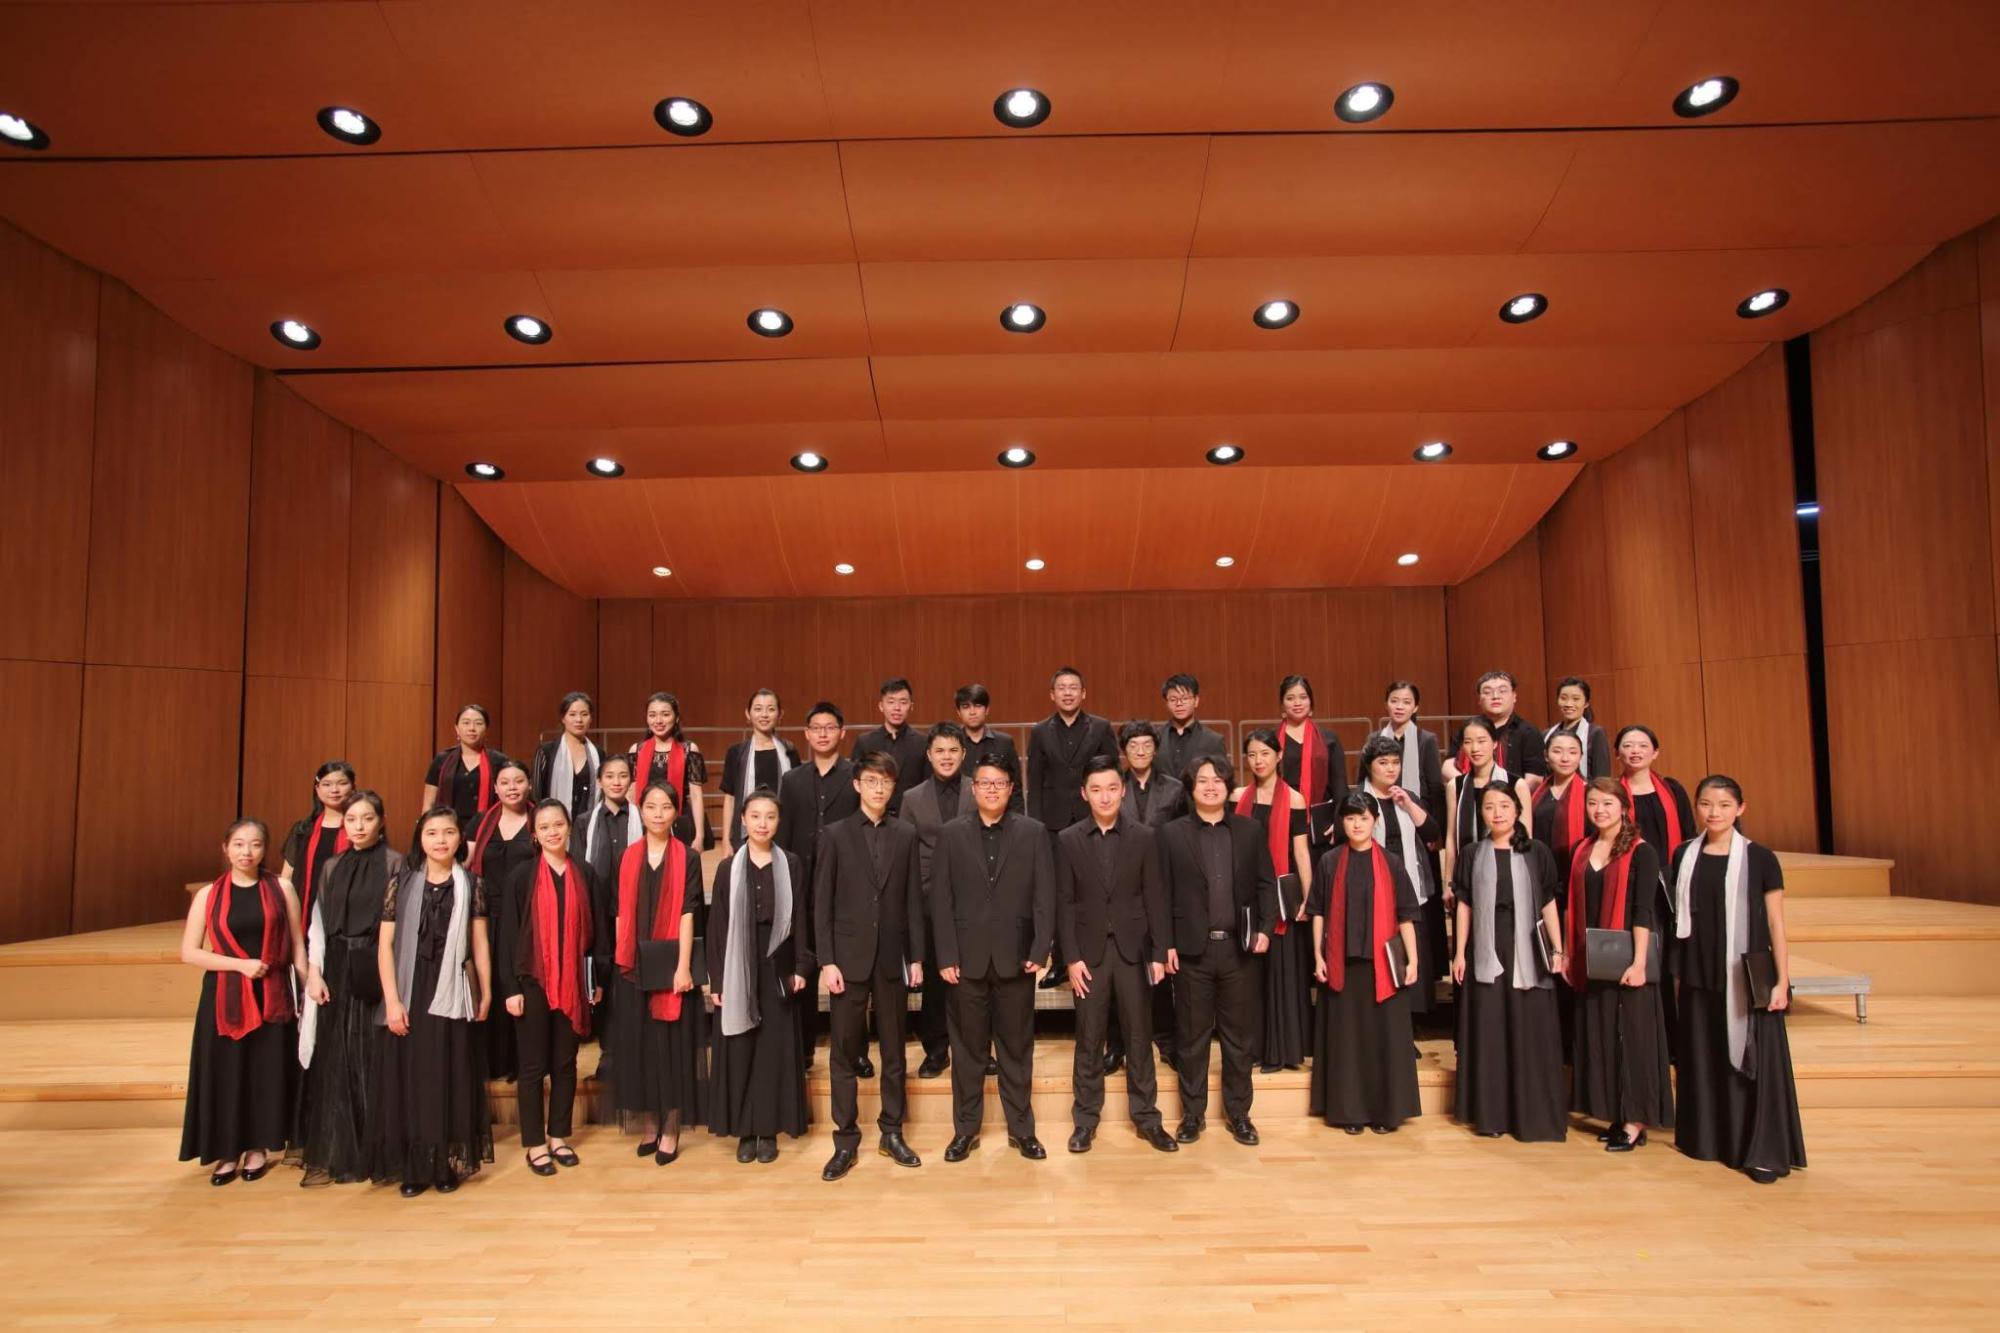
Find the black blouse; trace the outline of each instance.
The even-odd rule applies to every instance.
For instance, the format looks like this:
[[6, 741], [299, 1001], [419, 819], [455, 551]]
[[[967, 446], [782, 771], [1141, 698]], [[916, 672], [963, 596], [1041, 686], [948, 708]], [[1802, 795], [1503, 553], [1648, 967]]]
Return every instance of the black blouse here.
[[[1373, 856], [1350, 854], [1347, 870], [1346, 920], [1344, 926], [1328, 921], [1327, 928], [1344, 928], [1345, 956], [1350, 959], [1367, 959], [1372, 956], [1373, 908], [1374, 901]], [[1308, 899], [1308, 914], [1326, 918], [1331, 906], [1333, 873], [1341, 848], [1335, 848], [1320, 857]], [[1385, 857], [1394, 885], [1397, 922], [1416, 921], [1420, 908], [1413, 885], [1400, 858], [1390, 853]]]
[[[1628, 869], [1625, 910], [1625, 928], [1629, 930], [1637, 928], [1655, 929], [1655, 905], [1658, 896], [1653, 890], [1659, 875], [1659, 857], [1651, 845], [1641, 841], [1633, 846]], [[1586, 860], [1584, 877], [1586, 924], [1587, 928], [1599, 928], [1606, 870], [1590, 865]]]
[[[1514, 908], [1513, 876], [1518, 872], [1530, 876], [1532, 909], [1538, 914], [1557, 897], [1557, 875], [1553, 855], [1545, 843], [1535, 840], [1527, 843], [1525, 852], [1511, 848], [1495, 848], [1494, 949], [1502, 967], [1511, 971], [1513, 966]], [[1478, 915], [1470, 910], [1473, 900], [1472, 873], [1475, 857], [1469, 850], [1458, 858], [1453, 875], [1456, 895], [1467, 907], [1476, 931]], [[1466, 949], [1468, 960], [1474, 955], [1469, 939]]]
[[[1686, 843], [1685, 854], [1697, 857], [1690, 889], [1689, 906], [1692, 922], [1690, 938], [1678, 941], [1676, 972], [1684, 984], [1707, 990], [1724, 990], [1732, 960], [1725, 958], [1726, 934], [1726, 855], [1702, 854], [1700, 838]], [[1771, 947], [1768, 917], [1764, 909], [1764, 896], [1784, 889], [1782, 869], [1774, 852], [1754, 841], [1746, 848], [1745, 869], [1750, 898], [1749, 940], [1739, 944], [1746, 951]], [[1683, 858], [1675, 858], [1676, 872]]]

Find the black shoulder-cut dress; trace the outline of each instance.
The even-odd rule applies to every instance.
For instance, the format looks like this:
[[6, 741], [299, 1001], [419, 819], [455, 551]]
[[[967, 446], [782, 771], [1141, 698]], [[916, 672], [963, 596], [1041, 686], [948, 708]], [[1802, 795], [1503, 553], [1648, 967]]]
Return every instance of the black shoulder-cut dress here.
[[[1571, 1108], [1587, 1117], [1616, 1126], [1629, 1122], [1649, 1126], [1673, 1125], [1672, 1085], [1664, 1019], [1658, 996], [1662, 977], [1649, 969], [1645, 986], [1628, 988], [1616, 980], [1589, 980], [1575, 1007], [1572, 1052], [1573, 1085]], [[1653, 848], [1641, 840], [1634, 844], [1627, 874], [1626, 929], [1658, 930], [1651, 887], [1658, 879], [1660, 861]], [[1607, 871], [1585, 864], [1585, 928], [1598, 928]]]
[[[683, 994], [679, 1019], [670, 1022], [652, 1016], [649, 997], [630, 976], [615, 967], [611, 969], [609, 1026], [604, 1041], [612, 1062], [611, 1090], [622, 1128], [630, 1132], [647, 1132], [643, 1120], [650, 1115], [661, 1128], [677, 1113], [683, 1130], [704, 1122], [708, 1093], [707, 1016], [700, 988]], [[657, 867], [641, 860], [636, 928], [640, 940], [653, 939], [654, 916], [661, 899], [667, 857]], [[700, 854], [687, 849], [682, 911], [695, 917], [696, 947], [700, 947], [704, 916]], [[614, 876], [614, 930], [616, 891]]]
[[[1277, 1067], [1297, 1069], [1304, 1065], [1312, 1035], [1313, 960], [1311, 954], [1310, 920], [1281, 922], [1283, 933], [1273, 935], [1262, 967], [1264, 995], [1259, 1062], [1267, 1073]], [[1296, 807], [1289, 814], [1288, 854], [1294, 839], [1307, 833], [1308, 812]], [[1268, 829], [1273, 805], [1253, 802], [1252, 814], [1262, 829]], [[1298, 873], [1301, 867], [1286, 863], [1277, 873]]]
[[1515, 958], [1514, 876], [1529, 876], [1531, 910], [1538, 912], [1555, 897], [1557, 874], [1547, 845], [1531, 840], [1525, 852], [1495, 848], [1494, 950], [1501, 968], [1493, 982], [1478, 982], [1474, 971], [1480, 945], [1478, 915], [1472, 908], [1474, 849], [1462, 851], [1455, 870], [1455, 893], [1468, 906], [1471, 922], [1465, 947], [1466, 977], [1459, 994], [1456, 1092], [1456, 1118], [1486, 1136], [1508, 1133], [1523, 1141], [1561, 1141], [1567, 1133], [1567, 1093], [1554, 985], [1516, 989], [1513, 983], [1517, 968], [1541, 969], [1540, 957]]
[[317, 1014], [311, 1063], [302, 1074], [293, 1149], [286, 1161], [304, 1167], [303, 1186], [358, 1182], [369, 1177], [366, 1138], [380, 1030], [374, 1021], [382, 997], [377, 958], [378, 926], [387, 890], [401, 870], [403, 857], [379, 841], [371, 847], [342, 853], [325, 863], [314, 898], [314, 911], [325, 940], [320, 972], [330, 998]]
[[[193, 1029], [180, 1161], [233, 1162], [247, 1152], [260, 1150], [276, 1155], [288, 1148], [295, 1105], [298, 1073], [296, 1021], [265, 1021], [238, 1040], [225, 1037], [218, 1031], [216, 1013], [217, 971], [204, 971]], [[254, 887], [237, 886], [231, 897], [228, 918], [229, 932], [248, 949], [262, 941], [266, 923], [262, 894]]]
[[[801, 863], [789, 852], [774, 849], [774, 855], [788, 857], [792, 889], [791, 932], [773, 957], [769, 952], [775, 905], [774, 867], [750, 867], [748, 889], [757, 918], [753, 935], [756, 950], [755, 973], [761, 1023], [747, 1032], [724, 1036], [721, 1013], [713, 1014], [713, 1070], [708, 1122], [714, 1134], [746, 1138], [774, 1138], [781, 1132], [797, 1138], [807, 1132], [808, 1114], [804, 1071], [799, 1058], [801, 1009], [816, 1002], [809, 953], [803, 938], [808, 915]], [[711, 990], [719, 991], [726, 983], [726, 956], [731, 908], [729, 877], [733, 858], [718, 862], [712, 887], [707, 938]], [[795, 974], [807, 977], [807, 989], [789, 995], [789, 978]]]

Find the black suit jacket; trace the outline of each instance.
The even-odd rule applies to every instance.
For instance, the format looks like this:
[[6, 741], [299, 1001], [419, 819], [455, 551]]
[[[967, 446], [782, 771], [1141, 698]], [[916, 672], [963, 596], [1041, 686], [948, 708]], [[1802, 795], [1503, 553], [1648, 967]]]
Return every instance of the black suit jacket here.
[[1094, 818], [1071, 826], [1056, 837], [1056, 921], [1062, 957], [1095, 968], [1103, 962], [1108, 938], [1115, 937], [1120, 954], [1126, 962], [1165, 962], [1169, 933], [1163, 877], [1153, 829], [1121, 816], [1115, 833], [1110, 878], [1105, 878], [1093, 840], [1100, 836]]
[[[1119, 752], [1108, 720], [1082, 712], [1075, 723], [1065, 725], [1056, 714], [1036, 723], [1030, 735], [1028, 761], [1030, 785], [1029, 812], [1050, 829], [1059, 831], [1088, 816], [1088, 806], [1081, 793], [1084, 770], [1092, 756], [1103, 755], [1116, 759]], [[1066, 748], [1065, 739], [1075, 745], [1073, 751]]]
[[877, 751], [888, 751], [897, 759], [898, 771], [889, 809], [891, 818], [899, 813], [902, 799], [908, 790], [929, 776], [926, 730], [911, 723], [907, 723], [896, 737], [890, 736], [885, 726], [878, 726], [860, 735], [851, 748], [849, 760], [856, 763], [867, 754]]
[[[927, 894], [932, 881], [931, 867], [938, 836], [947, 820], [943, 816], [939, 801], [937, 780], [932, 776], [906, 793], [899, 818], [915, 831], [918, 841], [918, 857], [920, 877]], [[972, 778], [968, 775], [960, 778], [959, 804], [953, 818], [972, 812], [975, 808]]]
[[878, 964], [921, 962], [924, 953], [923, 890], [917, 854], [917, 835], [911, 826], [885, 816], [885, 833], [890, 845], [879, 877], [867, 843], [866, 816], [858, 813], [828, 826], [822, 833], [816, 856], [812, 900], [818, 956], [822, 965], [831, 961], [847, 977], [859, 980], [875, 976]]
[[1179, 781], [1155, 768], [1145, 789], [1143, 807], [1140, 801], [1140, 790], [1128, 771], [1125, 780], [1124, 796], [1121, 807], [1124, 814], [1142, 824], [1157, 827], [1186, 812], [1185, 790]]
[[981, 738], [970, 743], [960, 770], [969, 781], [975, 777], [977, 765], [989, 756], [999, 761], [1009, 773], [1014, 783], [1008, 809], [1021, 814], [1025, 809], [1025, 790], [1019, 754], [1013, 736], [989, 726]]
[[1054, 905], [1054, 874], [1051, 842], [1045, 826], [1035, 819], [1010, 813], [1004, 815], [997, 875], [989, 882], [982, 840], [981, 817], [976, 810], [943, 826], [933, 857], [930, 908], [934, 953], [940, 968], [958, 967], [972, 977], [1023, 975], [1026, 963], [1046, 961], [1052, 944]]
[[1176, 734], [1171, 720], [1156, 726], [1156, 770], [1165, 776], [1181, 779], [1187, 766], [1202, 757], [1227, 758], [1227, 746], [1221, 734], [1207, 727], [1197, 719], [1190, 722], [1185, 732]]
[[1263, 826], [1250, 817], [1224, 812], [1231, 838], [1233, 911], [1231, 922], [1210, 924], [1207, 879], [1195, 838], [1197, 813], [1173, 820], [1157, 831], [1170, 911], [1172, 946], [1184, 957], [1199, 957], [1209, 945], [1208, 932], [1211, 928], [1228, 930], [1232, 948], [1241, 949], [1240, 914], [1244, 906], [1253, 906], [1254, 932], [1272, 935], [1278, 911], [1276, 876]]

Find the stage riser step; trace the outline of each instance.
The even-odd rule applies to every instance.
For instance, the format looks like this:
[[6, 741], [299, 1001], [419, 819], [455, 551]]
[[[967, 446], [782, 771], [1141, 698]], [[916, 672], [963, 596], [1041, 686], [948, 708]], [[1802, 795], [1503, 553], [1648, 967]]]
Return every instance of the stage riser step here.
[[2000, 995], [2000, 944], [1990, 940], [1938, 939], [1934, 940], [1831, 938], [1813, 938], [1818, 932], [1796, 936], [1792, 942], [1795, 953], [1830, 971], [1868, 974], [1875, 996], [1949, 996]]
[[156, 1018], [177, 1013], [192, 1014], [199, 1001], [201, 973], [187, 965], [177, 962], [103, 965], [0, 966], [0, 1018], [7, 1021], [41, 1019]]

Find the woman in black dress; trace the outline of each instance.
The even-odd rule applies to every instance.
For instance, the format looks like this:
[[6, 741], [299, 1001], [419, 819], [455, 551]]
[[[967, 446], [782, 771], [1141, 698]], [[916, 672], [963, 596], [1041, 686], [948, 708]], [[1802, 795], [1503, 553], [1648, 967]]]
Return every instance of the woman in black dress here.
[[[571, 826], [568, 808], [560, 798], [545, 798], [534, 807], [534, 831], [539, 855], [511, 872], [491, 910], [498, 923], [494, 963], [496, 991], [514, 1022], [518, 1060], [517, 1099], [522, 1141], [530, 1170], [543, 1177], [556, 1175], [556, 1166], [579, 1167], [580, 1159], [566, 1141], [572, 1130], [577, 1080], [577, 1047], [590, 1030], [590, 1007], [602, 1000], [602, 991], [588, 986], [586, 964], [592, 960], [594, 896], [588, 867], [570, 855]], [[546, 1118], [543, 1092], [547, 1078]]]
[[[494, 778], [495, 801], [481, 818], [472, 836], [470, 852], [465, 856], [466, 866], [479, 884], [490, 909], [497, 904], [501, 889], [519, 868], [530, 863], [537, 854], [532, 819], [531, 780], [527, 767], [520, 761], [504, 758], [497, 763]], [[513, 1020], [504, 1012], [490, 1008], [479, 1024], [488, 1075], [510, 1081], [516, 1079], [518, 1065]]]
[[1308, 842], [1316, 846], [1322, 832], [1330, 839], [1338, 836], [1332, 830], [1314, 829], [1311, 820], [1313, 810], [1336, 802], [1347, 792], [1347, 768], [1342, 745], [1336, 733], [1313, 720], [1314, 700], [1311, 682], [1302, 675], [1287, 675], [1280, 683], [1279, 773], [1299, 796], [1301, 808], [1305, 811]]
[[[1456, 1117], [1485, 1138], [1510, 1133], [1520, 1141], [1561, 1141], [1567, 1132], [1566, 1088], [1552, 973], [1563, 972], [1566, 961], [1555, 904], [1558, 874], [1547, 846], [1530, 838], [1520, 824], [1520, 799], [1511, 785], [1495, 781], [1480, 794], [1481, 815], [1488, 835], [1460, 857], [1456, 869], [1456, 947], [1452, 975], [1460, 987]], [[1538, 922], [1556, 944], [1546, 969], [1533, 935]]]
[[1581, 677], [1571, 676], [1563, 679], [1557, 687], [1556, 706], [1559, 720], [1544, 733], [1544, 750], [1557, 735], [1568, 734], [1577, 738], [1581, 756], [1578, 769], [1586, 779], [1615, 776], [1610, 740], [1603, 728], [1595, 724], [1591, 702], [1592, 692], [1589, 683]]
[[[594, 936], [600, 943], [600, 952], [607, 950], [612, 939], [619, 871], [627, 849], [643, 838], [639, 808], [630, 800], [633, 765], [629, 755], [605, 755], [599, 770], [599, 800], [577, 830], [576, 853], [589, 869], [595, 896], [592, 904]], [[608, 1009], [613, 987], [609, 976], [599, 977], [606, 1001], [593, 1011], [592, 1030], [598, 1033], [601, 1051], [595, 1080], [601, 1085], [613, 1079], [615, 1070], [610, 1047], [604, 1040], [609, 1018]]]
[[319, 867], [348, 846], [343, 820], [345, 810], [356, 788], [355, 770], [343, 760], [329, 760], [315, 772], [313, 810], [291, 827], [282, 850], [281, 878], [291, 884], [300, 896], [301, 923], [310, 918], [311, 898], [317, 885]]
[[[1385, 693], [1386, 724], [1377, 734], [1400, 744], [1402, 755], [1400, 786], [1423, 805], [1442, 838], [1448, 815], [1446, 789], [1442, 769], [1440, 743], [1437, 735], [1419, 725], [1420, 689], [1414, 682], [1399, 680], [1391, 683]], [[1367, 762], [1364, 758], [1357, 774], [1357, 785], [1366, 781]]]
[[420, 821], [416, 839], [422, 859], [391, 880], [383, 903], [377, 966], [383, 999], [374, 1020], [387, 1030], [378, 1059], [371, 1139], [372, 1177], [377, 1184], [398, 1183], [403, 1197], [414, 1197], [432, 1186], [446, 1194], [493, 1159], [492, 1126], [479, 1024], [487, 1015], [492, 993], [486, 902], [479, 879], [459, 863], [461, 839], [455, 809], [437, 806]]
[[1403, 869], [1417, 899], [1418, 913], [1414, 920], [1416, 976], [1404, 999], [1412, 1015], [1430, 1015], [1437, 1007], [1437, 982], [1450, 974], [1445, 905], [1437, 849], [1444, 839], [1444, 823], [1400, 784], [1406, 747], [1403, 740], [1377, 733], [1363, 746], [1360, 794], [1366, 794], [1377, 817], [1371, 835]]
[[[677, 812], [670, 788], [657, 784], [647, 789], [639, 806], [645, 833], [624, 852], [615, 881], [615, 970], [611, 979], [610, 1025], [606, 1043], [613, 1063], [612, 1092], [622, 1126], [639, 1133], [638, 1155], [664, 1167], [678, 1158], [682, 1130], [702, 1123], [706, 1088], [705, 1014], [692, 977], [698, 918], [704, 911], [700, 856], [671, 833]], [[648, 955], [671, 944], [675, 953], [669, 989], [643, 990]]]
[[601, 755], [587, 734], [593, 719], [593, 704], [588, 694], [575, 690], [563, 696], [559, 709], [560, 732], [537, 748], [533, 761], [533, 789], [537, 802], [556, 798], [568, 809], [572, 827], [581, 827], [595, 802]]
[[1560, 731], [1546, 744], [1544, 754], [1549, 770], [1548, 777], [1530, 777], [1523, 780], [1531, 785], [1530, 827], [1549, 845], [1558, 867], [1566, 869], [1573, 859], [1576, 847], [1590, 838], [1584, 803], [1589, 780], [1580, 773], [1583, 749], [1575, 735]]
[[[428, 810], [441, 804], [452, 808], [458, 816], [464, 846], [469, 843], [475, 825], [495, 801], [494, 783], [498, 763], [503, 758], [485, 743], [490, 724], [487, 710], [478, 703], [467, 703], [454, 721], [457, 743], [434, 756], [426, 775], [421, 808]], [[413, 849], [412, 856], [421, 854]]]
[[[1685, 1155], [1743, 1170], [1755, 1181], [1765, 1184], [1807, 1164], [1784, 1014], [1789, 1005], [1789, 963], [1781, 867], [1773, 852], [1744, 838], [1736, 824], [1745, 807], [1740, 786], [1728, 776], [1710, 775], [1697, 784], [1696, 813], [1703, 832], [1678, 849], [1673, 859], [1676, 946], [1674, 967], [1681, 986], [1677, 1146]], [[1759, 1008], [1751, 1000], [1746, 958], [1767, 951], [1776, 976], [1768, 1004]]]
[[289, 883], [263, 870], [267, 832], [262, 822], [246, 818], [229, 826], [223, 846], [229, 869], [194, 897], [184, 927], [180, 958], [205, 972], [193, 1032], [180, 1159], [216, 1164], [210, 1183], [223, 1186], [238, 1176], [253, 1182], [269, 1171], [270, 1154], [287, 1148], [297, 1086], [297, 1032], [292, 983], [305, 975], [297, 900]]
[[1268, 729], [1256, 729], [1247, 734], [1243, 750], [1251, 780], [1231, 795], [1236, 813], [1256, 819], [1265, 829], [1276, 874], [1280, 877], [1282, 905], [1263, 967], [1263, 1019], [1259, 1049], [1262, 1073], [1303, 1067], [1312, 1033], [1311, 958], [1310, 930], [1306, 925], [1306, 900], [1312, 877], [1307, 829], [1308, 811], [1302, 796], [1281, 776], [1279, 737]]
[[[1458, 862], [1489, 834], [1482, 813], [1481, 794], [1491, 785], [1502, 786], [1515, 794], [1517, 809], [1529, 810], [1531, 797], [1526, 779], [1518, 779], [1494, 762], [1498, 741], [1493, 726], [1481, 716], [1468, 719], [1461, 733], [1461, 753], [1464, 770], [1447, 777], [1447, 835], [1444, 868], [1448, 906], [1453, 904]], [[1532, 816], [1527, 821], [1531, 833]]]
[[[1383, 849], [1376, 837], [1375, 803], [1364, 792], [1351, 792], [1338, 806], [1343, 845], [1321, 855], [1312, 893], [1315, 979], [1324, 987], [1317, 1002], [1317, 1049], [1311, 1078], [1310, 1112], [1356, 1136], [1365, 1125], [1380, 1134], [1392, 1133], [1402, 1121], [1421, 1115], [1410, 1012], [1405, 988], [1418, 982], [1417, 896], [1401, 859]], [[1391, 938], [1400, 939], [1404, 964], [1398, 975], [1389, 955]]]
[[745, 845], [717, 866], [710, 896], [710, 922], [706, 938], [711, 996], [721, 1015], [715, 1026], [709, 1127], [714, 1134], [738, 1137], [737, 1162], [773, 1162], [777, 1155], [776, 1134], [804, 1135], [808, 1116], [804, 1070], [800, 1060], [799, 1008], [813, 1000], [804, 990], [807, 977], [816, 973], [806, 936], [808, 916], [803, 868], [797, 855], [773, 845], [779, 817], [776, 794], [759, 788], [743, 804]]
[[749, 791], [760, 788], [778, 791], [783, 775], [800, 762], [796, 747], [777, 736], [776, 729], [783, 715], [779, 696], [769, 688], [759, 688], [747, 701], [745, 715], [753, 730], [750, 737], [731, 746], [726, 753], [722, 781], [724, 808], [722, 846], [726, 854], [732, 854], [742, 840], [740, 809]]
[[[1654, 771], [1660, 749], [1657, 736], [1649, 727], [1633, 724], [1619, 729], [1614, 747], [1622, 774], [1620, 784], [1640, 836], [1656, 850], [1664, 867], [1674, 852], [1697, 832], [1693, 809], [1685, 789], [1677, 780]], [[1677, 1013], [1678, 989], [1669, 985], [1660, 992], [1671, 1047], [1677, 1055], [1680, 1028]], [[1672, 901], [1664, 876], [1655, 891], [1654, 920], [1662, 930], [1673, 930]]]
[[[1629, 1152], [1647, 1143], [1647, 1126], [1673, 1124], [1672, 1083], [1659, 991], [1662, 978], [1651, 962], [1658, 947], [1650, 886], [1658, 881], [1660, 862], [1656, 849], [1641, 839], [1615, 779], [1601, 777], [1589, 780], [1584, 802], [1591, 835], [1578, 842], [1567, 866], [1567, 984], [1578, 996], [1574, 1018], [1572, 1110], [1608, 1125], [1602, 1138], [1609, 1152]], [[1587, 933], [1590, 929], [1624, 931], [1632, 936], [1632, 964], [1616, 979], [1592, 979], [1587, 972]], [[1575, 749], [1574, 738], [1564, 735], [1564, 743]]]
[[662, 691], [649, 696], [645, 714], [648, 736], [631, 748], [635, 763], [635, 785], [641, 789], [662, 782], [673, 791], [678, 812], [674, 835], [699, 850], [706, 846], [707, 835], [703, 788], [707, 780], [705, 760], [697, 745], [684, 738], [679, 701], [673, 693]]
[[388, 887], [401, 872], [405, 858], [386, 844], [384, 803], [374, 790], [356, 792], [343, 815], [349, 849], [324, 862], [305, 927], [307, 974], [300, 1023], [299, 1062], [304, 1066], [290, 1164], [302, 1166], [304, 1187], [368, 1180], [367, 1133], [377, 1055], [377, 1016], [381, 999], [377, 961], [378, 926]]

